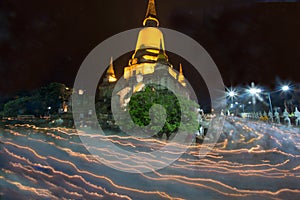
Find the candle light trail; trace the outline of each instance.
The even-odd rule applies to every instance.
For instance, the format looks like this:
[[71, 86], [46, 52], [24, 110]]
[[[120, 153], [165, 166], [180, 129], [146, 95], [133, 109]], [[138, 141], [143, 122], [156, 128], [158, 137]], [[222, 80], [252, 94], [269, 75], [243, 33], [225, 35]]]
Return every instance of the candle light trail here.
[[[258, 122], [227, 121], [235, 125], [233, 129], [224, 130], [224, 137], [219, 140], [214, 149], [203, 158], [199, 159], [199, 148], [209, 148], [209, 145], [193, 145], [175, 162], [164, 170], [156, 171], [150, 167], [149, 163], [162, 162], [169, 159], [173, 152], [165, 151], [161, 162], [149, 152], [162, 148], [167, 142], [150, 138], [146, 139], [130, 136], [91, 134], [81, 131], [77, 133], [72, 129], [64, 128], [43, 128], [27, 124], [8, 125], [0, 135], [1, 146], [0, 158], [5, 161], [1, 163], [1, 179], [6, 185], [3, 191], [7, 191], [8, 185], [13, 185], [21, 191], [29, 192], [37, 198], [47, 196], [57, 200], [58, 195], [68, 198], [98, 198], [139, 199], [143, 198], [160, 199], [182, 199], [186, 198], [177, 188], [184, 188], [188, 190], [191, 198], [200, 193], [211, 195], [221, 199], [239, 198], [243, 197], [247, 198], [282, 199], [288, 196], [295, 197], [300, 195], [300, 188], [297, 183], [300, 177], [300, 155], [299, 144], [300, 138], [299, 131], [295, 129], [286, 130], [278, 126], [265, 126]], [[141, 153], [142, 157], [126, 156], [110, 150], [109, 146], [91, 146], [87, 148], [107, 155], [107, 157], [102, 157], [95, 155], [90, 155], [78, 138], [78, 135], [98, 141], [108, 141], [126, 150]], [[135, 174], [125, 174], [120, 177], [121, 172], [116, 173], [107, 166], [117, 169], [127, 168], [140, 173], [142, 167], [146, 167], [152, 172], [145, 174], [141, 173]], [[183, 146], [171, 143], [174, 148], [180, 148]], [[164, 190], [165, 184], [173, 190]], [[127, 164], [127, 160], [131, 160], [133, 164]], [[256, 180], [262, 184], [255, 184]]]

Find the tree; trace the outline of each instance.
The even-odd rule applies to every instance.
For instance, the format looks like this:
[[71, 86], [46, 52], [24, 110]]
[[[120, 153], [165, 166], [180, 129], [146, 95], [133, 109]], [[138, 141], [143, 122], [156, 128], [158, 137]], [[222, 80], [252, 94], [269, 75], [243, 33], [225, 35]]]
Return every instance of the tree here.
[[43, 107], [38, 95], [36, 95], [29, 97], [27, 96], [23, 97], [10, 101], [4, 105], [4, 115], [8, 116], [27, 115], [41, 115], [43, 112]]
[[[149, 109], [155, 104], [161, 105], [165, 108], [167, 116], [166, 121], [162, 129], [158, 127], [153, 126], [152, 129], [157, 129], [157, 135], [160, 139], [165, 133], [168, 140], [172, 134], [177, 131], [180, 126], [180, 131], [184, 131], [189, 133], [193, 133], [197, 130], [198, 126], [197, 120], [197, 116], [195, 112], [192, 111], [199, 106], [195, 102], [188, 99], [182, 96], [176, 97], [170, 90], [166, 89], [162, 89], [153, 85], [152, 86], [148, 86], [142, 91], [133, 94], [130, 100], [129, 105], [129, 113], [134, 123], [142, 127], [150, 124], [151, 118], [149, 115]], [[164, 112], [159, 112], [154, 115], [160, 115]]]
[[72, 90], [65, 86], [67, 85], [59, 83], [54, 82], [56, 83], [51, 83], [45, 87], [42, 87], [39, 92], [40, 99], [42, 103], [45, 108], [50, 107], [51, 107], [51, 110], [57, 112], [59, 108], [63, 107], [62, 106], [62, 103], [68, 101], [72, 92]]
[[61, 108], [63, 102], [67, 102], [72, 92], [72, 90], [68, 88], [63, 84], [59, 83], [52, 83], [34, 92], [29, 96], [21, 96], [16, 99], [10, 101], [5, 104], [3, 109], [4, 115], [9, 116], [16, 116], [21, 114], [25, 115], [37, 115], [35, 116], [43, 115], [47, 112], [47, 108], [51, 106], [51, 110], [57, 112], [59, 108]]

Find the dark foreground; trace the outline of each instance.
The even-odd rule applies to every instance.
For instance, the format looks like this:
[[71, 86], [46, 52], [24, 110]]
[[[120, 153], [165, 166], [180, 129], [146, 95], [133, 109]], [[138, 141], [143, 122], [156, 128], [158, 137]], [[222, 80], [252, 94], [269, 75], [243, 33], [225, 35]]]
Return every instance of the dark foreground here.
[[[250, 199], [300, 199], [300, 128], [288, 128], [284, 126], [267, 125], [259, 122], [250, 122], [237, 119], [228, 119], [225, 125], [224, 132], [214, 150], [208, 154], [205, 158], [199, 159], [198, 155], [200, 146], [194, 145], [178, 160], [168, 167], [161, 170], [148, 173], [132, 174], [119, 171], [108, 167], [100, 162], [87, 151], [73, 129], [59, 128], [41, 128], [29, 125], [9, 125], [0, 131], [0, 199], [97, 199], [101, 198], [108, 199]], [[133, 138], [127, 141], [119, 137], [108, 136], [102, 139], [112, 140], [120, 145], [129, 146], [133, 148], [138, 148]], [[111, 154], [112, 159], [117, 161], [109, 164], [125, 167], [120, 161], [120, 155]], [[149, 161], [147, 160], [140, 160], [136, 163]], [[110, 154], [108, 149], [106, 154]]]

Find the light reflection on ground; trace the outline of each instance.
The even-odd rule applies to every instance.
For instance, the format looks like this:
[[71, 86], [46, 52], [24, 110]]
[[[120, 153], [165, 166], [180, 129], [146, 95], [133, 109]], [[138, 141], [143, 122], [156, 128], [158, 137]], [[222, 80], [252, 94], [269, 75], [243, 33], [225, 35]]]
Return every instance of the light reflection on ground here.
[[[114, 199], [245, 199], [300, 199], [300, 128], [288, 128], [284, 126], [264, 124], [260, 122], [253, 122], [237, 119], [227, 119], [224, 131], [215, 149], [202, 159], [198, 159], [199, 151], [199, 146], [195, 145], [177, 161], [170, 166], [161, 170], [143, 174], [131, 174], [117, 171], [107, 166], [134, 167], [123, 164], [122, 159], [134, 159], [110, 152], [108, 147], [104, 147], [97, 150], [105, 152], [113, 158], [108, 161], [100, 158], [101, 162], [89, 154], [80, 141], [74, 130], [65, 128], [41, 128], [29, 125], [23, 125], [7, 126], [0, 134], [0, 189], [0, 195], [4, 198], [23, 199], [27, 196], [32, 199], [95, 199], [99, 198]], [[101, 140], [109, 140], [118, 145], [131, 150], [154, 149], [161, 147], [165, 143], [149, 139], [145, 141], [129, 137], [125, 138], [117, 136], [94, 137]], [[135, 160], [137, 166], [142, 163], [156, 162], [157, 160], [145, 152], [144, 158]], [[168, 159], [168, 154], [173, 152], [166, 152], [164, 159]]]

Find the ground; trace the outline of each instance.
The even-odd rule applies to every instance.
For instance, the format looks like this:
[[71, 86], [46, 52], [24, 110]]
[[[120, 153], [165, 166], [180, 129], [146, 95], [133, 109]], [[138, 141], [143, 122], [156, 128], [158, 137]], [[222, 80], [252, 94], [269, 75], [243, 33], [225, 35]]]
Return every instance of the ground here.
[[[112, 152], [106, 147], [97, 150], [105, 152], [112, 158], [110, 160], [102, 159], [101, 161], [89, 154], [77, 135], [85, 133], [65, 128], [43, 128], [30, 125], [12, 125], [0, 130], [0, 196], [4, 199], [22, 199], [26, 198], [33, 199], [95, 199], [99, 198], [112, 199], [237, 199], [300, 199], [300, 129], [295, 127], [287, 127], [283, 125], [268, 124], [261, 122], [257, 122], [236, 118], [228, 118], [225, 123], [224, 130], [214, 149], [203, 158], [199, 158], [200, 149], [206, 145], [192, 145], [184, 155], [179, 159], [169, 166], [160, 170], [147, 173], [129, 173], [118, 171], [107, 166], [123, 168], [134, 167], [144, 162], [155, 162], [148, 156], [141, 160], [132, 160], [135, 166], [127, 166], [122, 162], [125, 158]], [[136, 151], [141, 151], [150, 147], [154, 149], [163, 146], [164, 142], [145, 142], [132, 138], [126, 139], [115, 136], [101, 136], [98, 140], [110, 140], [121, 147]], [[164, 159], [168, 159], [167, 152]]]

